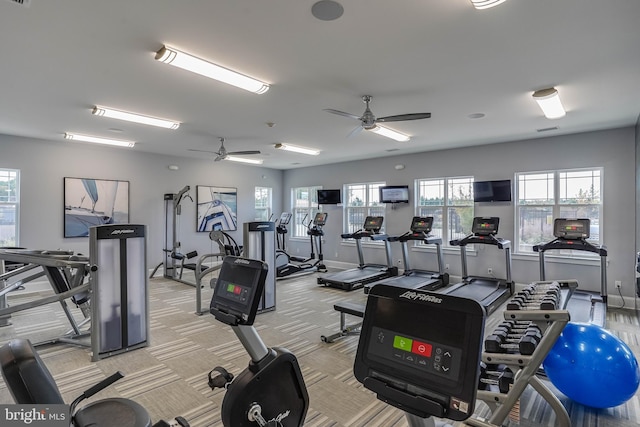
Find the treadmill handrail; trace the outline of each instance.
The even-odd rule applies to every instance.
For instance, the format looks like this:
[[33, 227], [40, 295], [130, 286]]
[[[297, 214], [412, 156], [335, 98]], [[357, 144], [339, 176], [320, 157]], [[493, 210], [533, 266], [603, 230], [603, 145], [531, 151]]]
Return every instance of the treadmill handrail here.
[[495, 235], [481, 235], [471, 234], [461, 239], [455, 239], [450, 241], [450, 245], [455, 246], [465, 246], [471, 244], [485, 244], [494, 245], [501, 249], [505, 249], [510, 248], [511, 244], [510, 240], [495, 237]]
[[535, 253], [536, 252], [543, 252], [551, 250], [561, 250], [566, 249], [590, 252], [598, 254], [600, 256], [607, 256], [608, 252], [606, 246], [602, 245], [595, 245], [583, 239], [573, 239], [557, 238], [552, 241], [532, 246]]

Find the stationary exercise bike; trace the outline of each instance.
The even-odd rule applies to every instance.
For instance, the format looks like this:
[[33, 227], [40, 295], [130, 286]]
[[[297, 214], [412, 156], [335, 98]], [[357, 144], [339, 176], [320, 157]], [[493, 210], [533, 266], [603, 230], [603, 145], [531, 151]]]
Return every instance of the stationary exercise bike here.
[[209, 384], [212, 388], [219, 387], [227, 387], [222, 406], [222, 422], [225, 427], [265, 426], [282, 427], [297, 427], [303, 424], [309, 404], [309, 398], [297, 359], [292, 353], [283, 348], [268, 348], [264, 343], [253, 326], [269, 265], [261, 261], [231, 256], [226, 256], [224, 260], [217, 280], [210, 306], [210, 311], [217, 320], [230, 326], [252, 359], [247, 367], [235, 378], [222, 367], [216, 367], [209, 375]]
[[[366, 388], [376, 393], [379, 399], [404, 411], [411, 427], [435, 426], [437, 422], [431, 416], [461, 421], [473, 414], [480, 371], [480, 358], [485, 316], [484, 308], [474, 300], [418, 290], [410, 290], [379, 284], [369, 294], [354, 367], [354, 375]], [[211, 303], [211, 313], [221, 322], [230, 325], [251, 357], [250, 365], [235, 378], [220, 366], [209, 373], [209, 386], [227, 388], [222, 405], [222, 422], [225, 427], [265, 426], [282, 427], [299, 427], [303, 425], [309, 404], [309, 398], [296, 356], [283, 348], [267, 348], [252, 325], [254, 321], [268, 266], [260, 261], [228, 256], [224, 260]]]
[[[276, 278], [289, 278], [317, 271], [326, 273], [327, 269], [323, 262], [322, 243], [322, 238], [324, 235], [323, 227], [326, 223], [327, 213], [317, 212], [312, 222], [307, 223], [307, 234], [310, 240], [310, 246], [311, 252], [309, 258], [294, 257], [286, 252], [285, 243], [285, 236], [288, 231], [286, 226], [289, 224], [292, 215], [286, 212], [281, 215], [276, 228], [278, 249], [276, 252]], [[316, 250], [318, 257], [316, 261]]]

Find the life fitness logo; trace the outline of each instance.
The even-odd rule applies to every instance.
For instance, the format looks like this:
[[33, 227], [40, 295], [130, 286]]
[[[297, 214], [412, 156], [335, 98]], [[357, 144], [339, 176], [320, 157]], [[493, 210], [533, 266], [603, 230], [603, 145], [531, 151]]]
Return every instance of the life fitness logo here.
[[417, 300], [423, 302], [428, 302], [438, 304], [442, 303], [442, 299], [431, 295], [416, 292], [412, 291], [407, 291], [402, 294], [398, 297], [408, 299], [413, 301]]

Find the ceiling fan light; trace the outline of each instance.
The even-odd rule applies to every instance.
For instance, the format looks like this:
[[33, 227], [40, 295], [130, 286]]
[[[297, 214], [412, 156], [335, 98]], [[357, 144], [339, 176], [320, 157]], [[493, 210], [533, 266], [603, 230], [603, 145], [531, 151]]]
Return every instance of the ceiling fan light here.
[[410, 137], [406, 135], [391, 129], [378, 125], [371, 129], [366, 129], [375, 133], [395, 140], [399, 142], [408, 142], [410, 139]]
[[92, 111], [92, 114], [96, 116], [107, 117], [131, 122], [171, 129], [178, 129], [180, 122], [153, 117], [124, 111], [101, 106], [95, 106]]
[[179, 50], [165, 45], [156, 54], [155, 59], [161, 62], [169, 64], [201, 75], [216, 80], [238, 87], [257, 94], [261, 94], [266, 92], [270, 89], [268, 84], [253, 78], [215, 64]]
[[244, 163], [253, 164], [262, 164], [264, 160], [260, 159], [253, 159], [247, 158], [228, 155], [228, 156], [225, 157], [225, 160]]
[[108, 138], [104, 138], [86, 135], [71, 133], [64, 133], [64, 138], [69, 140], [93, 143], [100, 144], [111, 145], [130, 148], [135, 146], [135, 142], [133, 141], [117, 140]]
[[470, 0], [474, 7], [479, 10], [491, 8], [497, 6], [502, 3], [506, 1], [507, 0]]
[[319, 155], [320, 150], [309, 148], [294, 145], [282, 143], [275, 144], [275, 148], [287, 151], [310, 155]]
[[565, 110], [559, 97], [558, 91], [554, 88], [549, 88], [540, 90], [534, 92], [532, 96], [536, 101], [547, 119], [554, 119], [564, 117], [566, 114]]

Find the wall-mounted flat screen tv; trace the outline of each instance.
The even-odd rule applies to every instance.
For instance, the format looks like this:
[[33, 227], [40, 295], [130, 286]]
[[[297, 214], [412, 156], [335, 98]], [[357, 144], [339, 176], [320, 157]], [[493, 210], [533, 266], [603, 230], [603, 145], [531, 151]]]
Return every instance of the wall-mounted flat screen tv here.
[[474, 202], [507, 202], [511, 201], [511, 180], [495, 180], [491, 181], [475, 181], [473, 184], [474, 198]]
[[381, 203], [409, 203], [409, 187], [406, 185], [396, 185], [392, 186], [384, 186], [379, 188], [379, 198]]
[[317, 191], [317, 196], [318, 204], [341, 204], [341, 189], [321, 189]]

